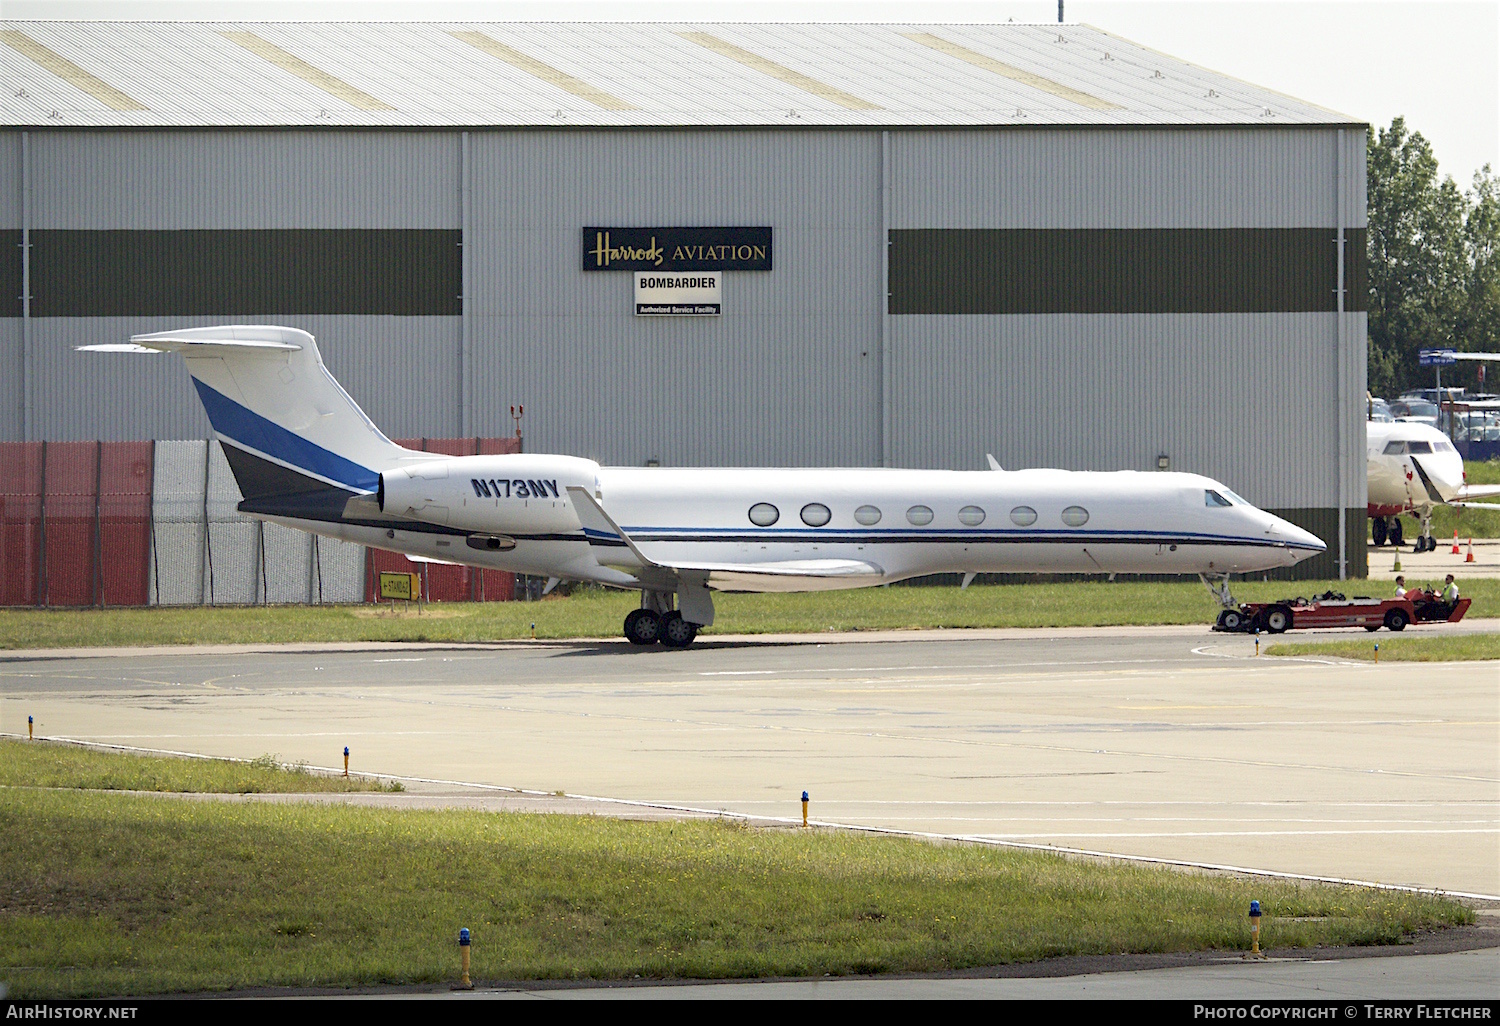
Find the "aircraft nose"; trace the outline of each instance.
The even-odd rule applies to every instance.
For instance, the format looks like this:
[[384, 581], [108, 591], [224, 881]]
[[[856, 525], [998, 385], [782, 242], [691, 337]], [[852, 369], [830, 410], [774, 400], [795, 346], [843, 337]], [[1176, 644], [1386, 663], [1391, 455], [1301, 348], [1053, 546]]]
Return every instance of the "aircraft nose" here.
[[1315, 535], [1281, 518], [1272, 515], [1268, 533], [1288, 546], [1289, 561], [1293, 563], [1328, 550], [1326, 543]]

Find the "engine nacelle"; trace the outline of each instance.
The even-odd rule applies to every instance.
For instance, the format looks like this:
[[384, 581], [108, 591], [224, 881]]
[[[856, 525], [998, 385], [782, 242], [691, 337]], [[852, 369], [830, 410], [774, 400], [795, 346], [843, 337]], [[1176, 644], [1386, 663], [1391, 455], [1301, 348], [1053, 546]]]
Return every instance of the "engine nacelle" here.
[[517, 454], [440, 458], [381, 473], [377, 499], [382, 513], [495, 536], [578, 531], [579, 525], [566, 489], [571, 486], [597, 491], [599, 466], [594, 461], [559, 455]]

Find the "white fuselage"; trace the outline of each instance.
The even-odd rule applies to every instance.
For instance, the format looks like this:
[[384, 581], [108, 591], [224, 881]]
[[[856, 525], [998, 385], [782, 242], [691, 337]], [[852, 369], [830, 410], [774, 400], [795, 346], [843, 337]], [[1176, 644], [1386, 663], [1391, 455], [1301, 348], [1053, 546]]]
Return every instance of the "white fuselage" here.
[[[640, 564], [624, 547], [602, 548], [585, 538], [567, 488], [586, 488], [649, 561], [667, 566], [776, 564], [840, 559], [872, 564], [885, 582], [942, 572], [1223, 574], [1289, 566], [1326, 548], [1317, 537], [1240, 499], [1218, 482], [1193, 474], [1041, 470], [973, 472], [877, 469], [623, 468], [566, 456], [516, 455], [438, 459], [384, 475], [386, 527], [366, 520], [357, 526], [275, 518], [292, 526], [412, 554], [527, 573], [631, 586], [635, 580], [617, 568]], [[734, 590], [797, 591], [868, 586], [873, 580], [814, 576], [787, 576], [709, 585]], [[500, 536], [508, 547], [503, 552], [471, 548], [470, 535]]]
[[1442, 432], [1427, 425], [1411, 422], [1367, 422], [1367, 451], [1368, 511], [1371, 516], [1389, 516], [1410, 512], [1423, 516], [1430, 515], [1432, 507], [1454, 501], [1464, 484], [1464, 469], [1462, 457]]

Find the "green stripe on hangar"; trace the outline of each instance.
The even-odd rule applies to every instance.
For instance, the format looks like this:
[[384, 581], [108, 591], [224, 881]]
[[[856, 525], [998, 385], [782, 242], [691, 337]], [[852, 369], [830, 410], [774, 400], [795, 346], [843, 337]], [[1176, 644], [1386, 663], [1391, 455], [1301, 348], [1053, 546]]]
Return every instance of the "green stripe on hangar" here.
[[[911, 229], [890, 231], [890, 314], [1071, 314], [1330, 312], [1337, 310], [1337, 230], [1332, 228], [1249, 229]], [[1346, 312], [1367, 309], [1365, 229], [1345, 229]]]
[[128, 230], [46, 230], [30, 232], [32, 316], [40, 317], [155, 316], [232, 316], [278, 314], [364, 314], [454, 316], [461, 314], [461, 232], [445, 229]]

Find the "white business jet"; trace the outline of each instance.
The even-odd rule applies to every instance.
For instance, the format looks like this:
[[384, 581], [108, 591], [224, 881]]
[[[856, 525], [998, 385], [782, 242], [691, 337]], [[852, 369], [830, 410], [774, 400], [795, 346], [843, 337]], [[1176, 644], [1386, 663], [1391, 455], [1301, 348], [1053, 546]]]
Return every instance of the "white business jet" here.
[[642, 604], [625, 618], [624, 634], [632, 643], [686, 647], [715, 618], [711, 591], [788, 592], [866, 587], [929, 574], [994, 572], [1199, 574], [1227, 603], [1229, 574], [1289, 566], [1326, 549], [1319, 538], [1248, 503], [1217, 481], [1187, 473], [1036, 470], [971, 472], [877, 469], [622, 468], [566, 455], [526, 454], [451, 457], [405, 449], [388, 440], [325, 369], [312, 335], [298, 329], [267, 326], [225, 326], [133, 336], [131, 343], [80, 347], [91, 351], [181, 353], [244, 498], [238, 509], [252, 517], [421, 558], [640, 590]]
[[1377, 547], [1385, 544], [1402, 545], [1403, 537], [1400, 515], [1407, 514], [1418, 518], [1422, 524], [1414, 547], [1417, 552], [1434, 550], [1437, 544], [1430, 531], [1434, 508], [1443, 505], [1460, 507], [1474, 504], [1475, 499], [1500, 496], [1500, 485], [1467, 485], [1462, 458], [1444, 433], [1426, 424], [1407, 421], [1385, 422], [1367, 421], [1367, 491], [1368, 513], [1372, 521], [1372, 540]]

